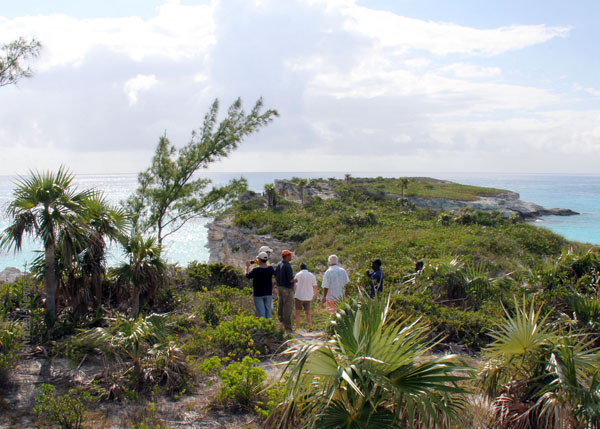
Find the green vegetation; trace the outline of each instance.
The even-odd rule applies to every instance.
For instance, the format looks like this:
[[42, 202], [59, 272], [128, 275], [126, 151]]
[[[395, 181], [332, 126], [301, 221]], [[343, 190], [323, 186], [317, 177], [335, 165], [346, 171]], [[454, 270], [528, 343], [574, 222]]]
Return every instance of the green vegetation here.
[[[72, 359], [76, 365], [92, 361], [99, 368], [92, 382], [73, 377], [61, 386], [43, 387], [36, 403], [41, 423], [73, 427], [94, 418], [98, 401], [128, 403], [136, 410], [126, 425], [138, 428], [166, 428], [162, 396], [182, 407], [189, 395], [207, 395], [204, 413], [230, 411], [256, 414], [253, 418], [269, 427], [511, 427], [559, 426], [572, 427], [599, 427], [599, 392], [600, 252], [523, 222], [469, 209], [444, 213], [413, 207], [401, 195], [461, 195], [463, 199], [500, 192], [414, 179], [365, 179], [349, 177], [317, 183], [339, 195], [333, 199], [310, 198], [306, 189], [316, 184], [300, 182], [302, 194], [298, 204], [270, 194], [271, 206], [261, 197], [235, 205], [228, 211], [236, 225], [297, 243], [295, 265], [305, 261], [318, 276], [326, 270], [327, 255], [335, 253], [350, 274], [349, 297], [333, 318], [317, 302], [313, 306], [314, 326], [325, 334], [309, 342], [288, 343], [282, 354], [286, 334], [275, 320], [255, 318], [250, 286], [239, 269], [222, 264], [191, 263], [185, 268], [165, 265], [157, 238], [126, 234], [127, 219], [89, 190], [90, 197], [71, 207], [73, 190], [68, 179], [57, 210], [14, 201], [14, 222], [3, 234], [4, 246], [18, 247], [23, 236], [41, 225], [31, 219], [39, 215], [45, 230], [54, 233], [52, 264], [43, 256], [32, 266], [33, 275], [0, 287], [0, 377], [8, 384], [23, 350]], [[385, 274], [384, 295], [373, 301], [364, 296], [368, 286], [365, 272], [374, 258], [382, 259]], [[118, 240], [129, 259], [120, 267], [105, 269], [105, 243]], [[44, 321], [48, 295], [44, 291], [49, 266], [56, 277], [55, 320]], [[269, 385], [260, 361], [269, 358], [286, 360], [282, 379]], [[44, 183], [70, 176], [62, 170], [58, 175], [39, 175]], [[463, 353], [463, 358], [439, 353], [448, 351]], [[425, 261], [422, 269], [415, 273], [416, 260]], [[22, 185], [34, 185], [37, 176]]]
[[293, 347], [286, 352], [292, 355], [284, 371], [287, 382], [285, 400], [269, 420], [274, 427], [287, 427], [288, 423], [299, 420], [302, 427], [331, 428], [399, 427], [405, 425], [409, 427], [430, 427], [456, 424], [458, 415], [465, 409], [465, 390], [457, 384], [467, 378], [457, 375], [457, 371], [465, 369], [454, 356], [434, 357], [427, 355], [435, 343], [427, 338], [428, 326], [421, 322], [409, 319], [394, 320], [391, 315], [390, 301], [380, 298], [373, 300], [363, 297], [347, 304], [338, 313], [332, 327], [331, 340]]
[[450, 182], [427, 178], [380, 178], [352, 178], [351, 182], [351, 186], [355, 188], [361, 188], [373, 194], [382, 193], [398, 195], [402, 197], [415, 196], [426, 198], [440, 198], [464, 201], [471, 201], [476, 200], [481, 197], [494, 196], [508, 192], [505, 190], [457, 184]]
[[232, 181], [227, 185], [206, 190], [211, 182], [208, 178], [192, 178], [198, 170], [205, 169], [212, 163], [226, 157], [244, 138], [270, 123], [278, 114], [276, 110], [268, 110], [262, 114], [262, 99], [258, 100], [248, 115], [243, 111], [241, 99], [237, 99], [228, 109], [227, 116], [217, 125], [219, 103], [216, 99], [206, 115], [201, 130], [193, 132], [189, 143], [179, 150], [163, 135], [159, 140], [151, 167], [138, 175], [138, 190], [124, 203], [132, 216], [135, 231], [139, 233], [154, 232], [160, 245], [165, 237], [177, 231], [189, 220], [200, 217], [210, 217], [216, 215], [246, 190], [246, 181], [242, 179]]
[[497, 326], [492, 334], [494, 342], [485, 349], [483, 354], [487, 362], [480, 373], [479, 378], [485, 394], [492, 402], [493, 420], [499, 427], [558, 427], [568, 422], [570, 427], [596, 427], [600, 425], [599, 395], [600, 356], [590, 337], [549, 323], [549, 315], [543, 316], [532, 300], [531, 305], [515, 303], [515, 314], [507, 314], [503, 321]]
[[33, 74], [30, 68], [25, 66], [23, 63], [30, 59], [38, 56], [41, 49], [41, 43], [34, 38], [28, 41], [20, 37], [18, 39], [0, 46], [0, 87], [15, 84], [21, 79], [31, 77]]
[[85, 404], [90, 402], [92, 398], [90, 394], [84, 391], [79, 392], [74, 389], [70, 389], [68, 393], [61, 395], [56, 395], [56, 388], [50, 384], [42, 384], [40, 387], [40, 394], [36, 399], [37, 404], [34, 408], [35, 413], [44, 417], [51, 423], [57, 424], [64, 429], [78, 429], [82, 427], [84, 416]]
[[[0, 246], [7, 249], [20, 250], [25, 236], [42, 239], [44, 248], [44, 257], [36, 264], [43, 268], [46, 301], [45, 314], [48, 323], [51, 327], [56, 319], [56, 311], [55, 307], [57, 286], [63, 274], [73, 280], [75, 276], [74, 270], [78, 268], [83, 271], [81, 278], [89, 277], [93, 279], [94, 273], [100, 273], [103, 268], [105, 246], [103, 236], [113, 240], [126, 230], [127, 224], [122, 212], [107, 205], [104, 201], [102, 194], [92, 190], [77, 190], [73, 185], [74, 176], [63, 167], [56, 173], [31, 173], [31, 177], [20, 179], [14, 193], [14, 198], [6, 209], [6, 214], [12, 223], [0, 234]], [[96, 264], [94, 269], [85, 269], [91, 264], [88, 258], [79, 259], [79, 255], [94, 254], [91, 258]], [[70, 289], [74, 289], [76, 285], [70, 284]]]
[[18, 361], [23, 341], [23, 330], [20, 324], [16, 322], [9, 322], [5, 321], [0, 323], [0, 385], [5, 383], [11, 370], [16, 364]]

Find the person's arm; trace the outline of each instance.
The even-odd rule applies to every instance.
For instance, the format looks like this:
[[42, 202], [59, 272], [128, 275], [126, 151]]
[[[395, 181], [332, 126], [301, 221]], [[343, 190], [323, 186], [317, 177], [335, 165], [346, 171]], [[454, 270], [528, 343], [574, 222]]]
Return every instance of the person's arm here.
[[295, 279], [293, 273], [293, 271], [291, 265], [288, 264], [286, 267], [287, 275], [290, 280], [289, 279], [289, 284], [294, 285], [296, 280]]
[[324, 288], [324, 295], [322, 299], [322, 303], [326, 303], [327, 300], [328, 288]]
[[313, 287], [313, 296], [312, 300], [314, 301], [316, 299], [318, 292], [318, 287], [319, 286], [315, 285]]
[[247, 275], [249, 275], [249, 270], [248, 272], [250, 265], [250, 261], [246, 261], [245, 265], [245, 269], [244, 274], [246, 278], [251, 278]]
[[350, 280], [346, 271], [344, 270], [345, 279], [344, 288], [344, 296], [347, 297], [348, 295], [348, 291], [346, 287], [346, 286], [350, 281]]

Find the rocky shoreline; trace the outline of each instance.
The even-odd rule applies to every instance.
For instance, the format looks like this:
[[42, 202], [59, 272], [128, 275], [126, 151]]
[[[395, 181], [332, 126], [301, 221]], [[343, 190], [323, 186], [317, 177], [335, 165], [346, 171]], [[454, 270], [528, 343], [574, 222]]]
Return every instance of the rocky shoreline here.
[[[237, 227], [229, 215], [215, 220], [207, 225], [208, 231], [208, 242], [206, 246], [210, 253], [209, 263], [220, 262], [242, 268], [247, 260], [255, 258], [257, 249], [266, 244], [274, 250], [274, 259], [284, 249], [295, 250], [296, 243], [280, 241], [268, 235], [257, 235], [253, 231]], [[494, 196], [481, 197], [473, 201], [463, 201], [440, 198], [427, 198], [416, 196], [408, 196], [404, 198], [417, 207], [443, 211], [456, 211], [466, 207], [470, 207], [476, 210], [487, 211], [498, 211], [505, 217], [516, 216], [525, 220], [534, 220], [544, 216], [566, 216], [580, 214], [568, 209], [554, 208], [548, 209], [536, 204], [520, 200], [520, 195], [515, 192], [508, 191]], [[296, 183], [284, 180], [276, 180], [274, 184], [278, 197], [287, 200], [299, 203], [303, 200], [307, 200], [316, 197], [324, 199], [337, 198], [333, 185], [325, 181], [317, 181], [308, 183], [302, 187]], [[386, 194], [385, 197], [402, 199], [400, 195]], [[259, 195], [252, 193], [247, 198]]]

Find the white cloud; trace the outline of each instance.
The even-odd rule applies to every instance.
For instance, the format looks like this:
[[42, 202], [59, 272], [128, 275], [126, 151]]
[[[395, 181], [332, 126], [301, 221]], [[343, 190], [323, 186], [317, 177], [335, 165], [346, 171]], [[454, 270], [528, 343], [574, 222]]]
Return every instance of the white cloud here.
[[502, 73], [500, 67], [486, 67], [473, 64], [461, 63], [454, 63], [447, 66], [442, 67], [441, 70], [443, 72], [447, 72], [459, 78], [492, 78], [501, 76]]
[[138, 100], [138, 93], [141, 91], [146, 91], [150, 89], [158, 83], [155, 75], [143, 75], [139, 74], [132, 78], [126, 81], [123, 87], [124, 91], [129, 99], [129, 105], [132, 106], [136, 104]]
[[429, 21], [400, 16], [388, 11], [374, 10], [352, 4], [344, 8], [344, 14], [347, 18], [345, 27], [378, 41], [383, 46], [393, 48], [397, 51], [402, 52], [413, 50], [425, 50], [437, 55], [462, 54], [491, 56], [545, 42], [556, 37], [566, 37], [572, 28], [565, 26], [550, 27], [543, 25], [521, 25], [505, 26], [493, 29], [478, 29], [454, 24]]
[[[543, 166], [571, 162], [570, 169], [580, 169], [572, 154], [585, 154], [585, 166], [600, 162], [598, 116], [594, 103], [600, 91], [572, 83], [572, 92], [561, 92], [539, 79], [522, 80], [504, 60], [525, 47], [533, 54], [537, 45], [569, 36], [569, 26], [524, 25], [482, 29], [448, 23], [422, 20], [359, 6], [352, 0], [253, 0], [215, 0], [210, 4], [190, 7], [171, 0], [162, 5], [152, 18], [77, 19], [63, 14], [0, 19], [0, 34], [9, 39], [34, 35], [45, 45], [41, 58], [32, 65], [37, 75], [15, 87], [1, 88], [0, 147], [11, 162], [2, 166], [0, 173], [24, 172], [29, 168], [45, 168], [64, 163], [82, 172], [137, 172], [146, 167], [159, 136], [165, 132], [177, 146], [185, 143], [215, 97], [221, 100], [222, 111], [239, 95], [248, 107], [262, 95], [266, 106], [279, 109], [281, 117], [246, 141], [228, 158], [214, 167], [223, 170], [393, 170], [405, 164], [417, 169], [453, 168], [472, 170], [526, 168], [526, 159], [543, 171]], [[576, 104], [585, 96], [586, 106]]]

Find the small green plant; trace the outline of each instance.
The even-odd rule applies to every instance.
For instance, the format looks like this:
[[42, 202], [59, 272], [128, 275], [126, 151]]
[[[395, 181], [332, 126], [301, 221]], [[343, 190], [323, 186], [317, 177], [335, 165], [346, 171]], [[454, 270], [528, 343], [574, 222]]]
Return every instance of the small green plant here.
[[280, 382], [269, 386], [261, 393], [256, 401], [254, 412], [263, 419], [267, 419], [270, 414], [275, 410], [278, 405], [284, 401], [285, 395], [285, 383]]
[[212, 357], [204, 360], [199, 364], [198, 369], [202, 374], [206, 376], [208, 375], [215, 370], [221, 367], [222, 362], [220, 358], [218, 356], [214, 356]]
[[77, 429], [82, 427], [85, 408], [85, 404], [91, 402], [92, 398], [88, 392], [84, 391], [79, 391], [71, 388], [67, 394], [60, 395], [56, 395], [56, 390], [54, 386], [50, 384], [42, 384], [40, 388], [40, 394], [36, 399], [37, 404], [34, 408], [34, 412], [38, 415], [42, 415], [51, 423], [56, 424], [65, 429]]
[[263, 382], [266, 378], [266, 372], [256, 366], [260, 361], [257, 359], [246, 356], [239, 362], [234, 362], [228, 365], [226, 368], [219, 372], [219, 377], [221, 381], [221, 386], [216, 400], [221, 404], [237, 407], [247, 410], [252, 410], [257, 398], [257, 394], [262, 390]]
[[139, 420], [141, 417], [141, 421], [133, 423], [130, 427], [132, 429], [165, 429], [168, 427], [162, 423], [161, 424], [156, 415], [156, 407], [153, 402], [149, 402], [146, 406], [141, 416], [137, 416]]
[[282, 334], [277, 330], [273, 319], [257, 318], [253, 316], [248, 316], [238, 315], [231, 321], [222, 322], [215, 328], [213, 338], [219, 346], [221, 351], [225, 353], [233, 359], [238, 359], [247, 355], [256, 356], [262, 354], [267, 354], [273, 352], [280, 344], [282, 340]]
[[18, 322], [0, 322], [0, 382], [4, 381], [7, 378], [10, 371], [17, 361], [21, 348], [23, 340], [23, 330]]

